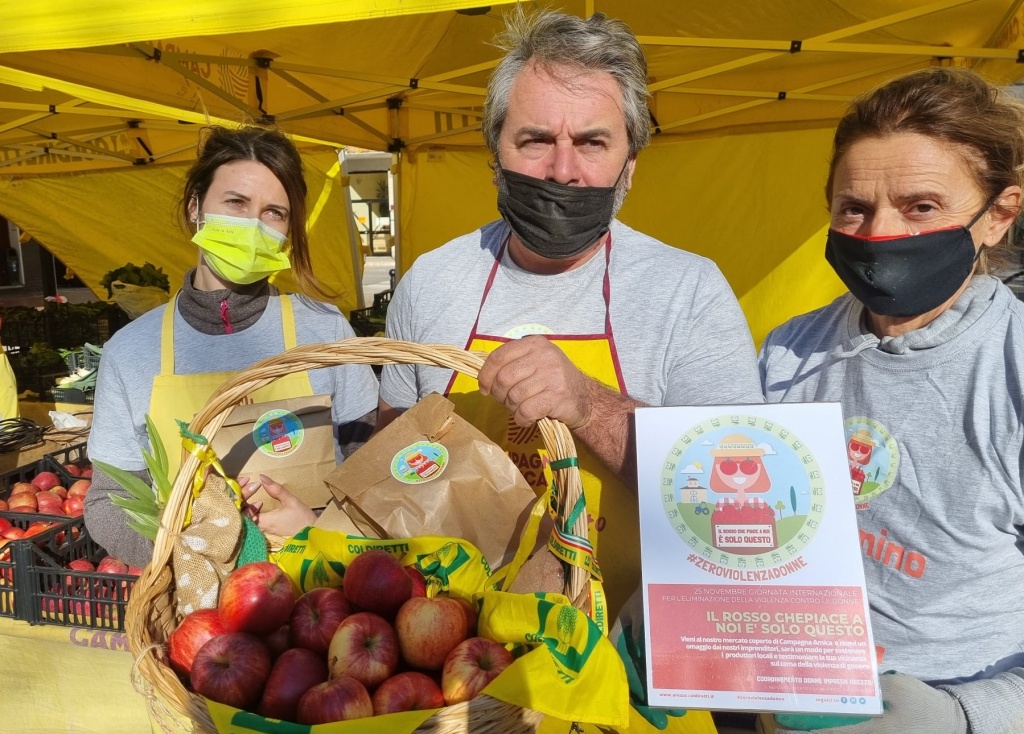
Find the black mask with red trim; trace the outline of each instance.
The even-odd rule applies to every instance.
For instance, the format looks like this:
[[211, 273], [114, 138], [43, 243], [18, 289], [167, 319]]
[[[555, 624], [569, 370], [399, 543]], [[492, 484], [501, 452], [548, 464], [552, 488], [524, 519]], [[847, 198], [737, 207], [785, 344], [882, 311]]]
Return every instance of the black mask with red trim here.
[[988, 209], [992, 203], [988, 203], [967, 225], [907, 235], [864, 237], [846, 234], [833, 229], [829, 230], [825, 250], [826, 259], [855, 298], [873, 313], [884, 316], [907, 317], [924, 314], [940, 306], [955, 294], [971, 274], [978, 255], [970, 229]]

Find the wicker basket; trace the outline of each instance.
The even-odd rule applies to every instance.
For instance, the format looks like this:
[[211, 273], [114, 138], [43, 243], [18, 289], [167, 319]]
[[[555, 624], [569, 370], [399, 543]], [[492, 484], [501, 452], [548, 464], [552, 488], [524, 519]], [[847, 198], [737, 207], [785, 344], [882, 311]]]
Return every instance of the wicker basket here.
[[[151, 714], [166, 731], [216, 732], [204, 699], [188, 691], [167, 663], [165, 641], [177, 624], [174, 579], [171, 567], [173, 532], [168, 530], [182, 528], [189, 501], [192, 477], [200, 462], [195, 456], [187, 455], [176, 478], [155, 544], [152, 562], [146, 567], [135, 586], [126, 614], [126, 627], [131, 651], [136, 658], [136, 684], [147, 698]], [[344, 364], [424, 364], [453, 369], [475, 377], [483, 362], [483, 356], [445, 345], [425, 345], [380, 338], [354, 338], [330, 344], [300, 346], [256, 364], [224, 383], [195, 417], [189, 429], [212, 439], [234, 406], [252, 392], [289, 373]], [[535, 732], [544, 715], [481, 695], [468, 702], [443, 708], [415, 731], [439, 734], [455, 734], [461, 732]], [[552, 461], [577, 456], [569, 429], [557, 421], [542, 419], [538, 425]], [[583, 492], [578, 466], [554, 471], [558, 507], [573, 507]], [[583, 608], [589, 596], [589, 577], [584, 570], [571, 566], [567, 573], [564, 593], [579, 608]], [[569, 532], [580, 537], [587, 537], [587, 512], [582, 512]]]

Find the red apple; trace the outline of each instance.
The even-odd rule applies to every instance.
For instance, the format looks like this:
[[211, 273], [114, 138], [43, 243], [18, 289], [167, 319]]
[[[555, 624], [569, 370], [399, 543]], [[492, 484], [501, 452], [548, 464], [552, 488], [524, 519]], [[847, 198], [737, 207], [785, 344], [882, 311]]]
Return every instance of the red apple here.
[[29, 538], [44, 532], [54, 526], [55, 523], [39, 521], [32, 522], [25, 530], [23, 538]]
[[91, 480], [85, 479], [79, 479], [70, 485], [67, 491], [67, 497], [80, 497], [84, 498], [88, 493], [91, 486]]
[[245, 710], [251, 710], [258, 702], [271, 669], [270, 654], [262, 640], [253, 635], [245, 633], [229, 633], [213, 637], [200, 647], [193, 661], [190, 679], [192, 689], [197, 693], [217, 702]]
[[404, 567], [412, 582], [412, 597], [425, 597], [427, 594], [427, 586], [426, 579], [417, 567], [412, 565]]
[[412, 581], [398, 559], [389, 552], [382, 550], [371, 550], [358, 555], [349, 565], [344, 574], [343, 590], [346, 598], [359, 609], [391, 618], [412, 594]]
[[142, 572], [142, 568], [136, 567], [138, 566], [134, 566], [128, 565], [128, 574], [136, 576], [140, 576]]
[[299, 701], [297, 715], [298, 723], [312, 725], [369, 717], [373, 715], [373, 706], [368, 692], [363, 684], [352, 678], [344, 677], [334, 679], [314, 686], [305, 693]]
[[230, 573], [222, 585], [218, 606], [218, 610], [225, 627], [232, 632], [248, 632], [258, 635], [270, 634], [288, 621], [296, 600], [295, 588], [287, 575], [275, 564], [268, 562], [256, 562], [241, 566]]
[[473, 602], [460, 597], [451, 597], [460, 603], [467, 618], [467, 637], [476, 636], [478, 614], [477, 605]]
[[59, 496], [48, 491], [35, 495], [38, 510], [41, 514], [56, 515], [65, 515], [62, 507], [63, 501]]
[[0, 511], [7, 511], [8, 509], [8, 505], [6, 500], [2, 499], [0, 499]]
[[72, 463], [66, 463], [62, 465], [64, 469], [70, 476], [81, 476], [81, 470], [76, 464]]
[[303, 647], [323, 655], [327, 653], [335, 632], [342, 621], [352, 613], [351, 606], [340, 589], [324, 587], [311, 590], [299, 597], [289, 619], [289, 637], [292, 647]]
[[40, 491], [37, 486], [29, 482], [18, 482], [13, 485], [11, 489], [11, 495], [28, 492], [34, 494]]
[[91, 465], [82, 468], [81, 473], [82, 478], [91, 478], [93, 474], [93, 469]]
[[399, 644], [394, 630], [384, 617], [368, 612], [359, 612], [348, 616], [339, 625], [330, 642], [327, 658], [332, 678], [352, 677], [371, 689], [393, 674], [399, 664]]
[[[12, 523], [6, 518], [0, 516], [0, 532], [8, 528], [12, 527]], [[0, 543], [0, 547], [2, 547], [3, 543]]]
[[65, 514], [71, 517], [78, 517], [84, 515], [84, 503], [80, 496], [69, 496], [69, 498], [64, 501], [62, 505]]
[[38, 473], [30, 482], [41, 490], [47, 490], [54, 486], [61, 485], [61, 480], [54, 472], [44, 471]]
[[0, 538], [11, 540], [21, 540], [24, 536], [24, 530], [16, 525], [0, 530]]
[[263, 637], [264, 642], [266, 643], [273, 659], [277, 659], [282, 653], [291, 647], [289, 640], [290, 635], [289, 630], [289, 625], [284, 625], [271, 633]]
[[264, 689], [256, 712], [263, 716], [280, 720], [296, 722], [298, 702], [306, 692], [314, 686], [328, 681], [328, 670], [322, 655], [304, 648], [292, 648], [283, 652], [274, 663]]
[[188, 614], [177, 627], [172, 631], [167, 640], [168, 653], [171, 666], [175, 671], [186, 677], [190, 675], [194, 658], [199, 650], [209, 639], [227, 633], [215, 609], [201, 609]]
[[397, 674], [384, 681], [375, 691], [372, 698], [374, 715], [378, 715], [406, 711], [433, 709], [443, 707], [445, 703], [441, 690], [433, 679], [420, 672], [410, 671]]
[[445, 661], [442, 674], [442, 690], [445, 703], [449, 705], [466, 701], [472, 699], [506, 668], [513, 662], [513, 656], [504, 646], [497, 642], [483, 637], [473, 637], [464, 641], [452, 650]]
[[[67, 497], [67, 489], [59, 485], [54, 487], [47, 491], [59, 497], [63, 502]], [[38, 493], [42, 495], [42, 492]]]
[[8, 501], [9, 511], [19, 511], [18, 508], [26, 507], [31, 511], [37, 511], [37, 504], [36, 495], [27, 492], [11, 495]]
[[447, 597], [413, 597], [403, 604], [396, 618], [395, 627], [403, 659], [412, 667], [428, 670], [440, 670], [450, 652], [468, 636], [468, 619], [463, 607], [457, 600]]
[[128, 575], [128, 565], [116, 558], [108, 555], [101, 559], [96, 570], [101, 573]]

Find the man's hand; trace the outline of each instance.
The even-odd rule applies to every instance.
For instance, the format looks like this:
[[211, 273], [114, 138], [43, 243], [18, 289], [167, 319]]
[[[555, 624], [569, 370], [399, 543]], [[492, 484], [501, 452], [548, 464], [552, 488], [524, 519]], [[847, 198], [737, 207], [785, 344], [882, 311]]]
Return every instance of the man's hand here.
[[580, 371], [559, 348], [541, 335], [531, 335], [502, 345], [489, 355], [479, 373], [478, 380], [482, 394], [489, 395], [506, 406], [519, 426], [530, 426], [543, 417], [557, 419], [574, 431], [585, 427], [590, 420], [592, 411], [592, 389], [601, 387]]
[[[245, 476], [239, 476], [237, 480], [241, 488], [244, 502], [243, 511], [261, 530], [272, 535], [290, 537], [314, 523], [316, 519], [316, 514], [282, 485], [261, 474], [258, 480], [251, 480]], [[256, 501], [249, 504], [249, 499], [261, 486], [273, 498], [281, 503], [280, 507], [272, 511], [262, 512], [262, 502]]]
[[849, 717], [842, 723], [843, 717], [790, 714], [776, 714], [777, 734], [791, 734], [810, 731], [819, 734], [967, 734], [967, 721], [963, 709], [952, 695], [943, 690], [934, 688], [913, 677], [896, 673], [880, 675], [881, 688], [884, 704], [884, 715], [879, 718]]

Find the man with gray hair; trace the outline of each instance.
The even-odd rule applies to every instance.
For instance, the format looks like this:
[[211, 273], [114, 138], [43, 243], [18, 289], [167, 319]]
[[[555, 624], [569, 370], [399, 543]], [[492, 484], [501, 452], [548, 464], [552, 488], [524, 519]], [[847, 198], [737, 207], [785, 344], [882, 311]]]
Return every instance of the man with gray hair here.
[[558, 12], [525, 13], [517, 9], [506, 19], [507, 30], [498, 43], [507, 52], [489, 78], [482, 130], [493, 157], [498, 210], [503, 218], [421, 256], [398, 285], [388, 311], [387, 336], [424, 343], [444, 343], [490, 353], [477, 380], [436, 367], [386, 365], [381, 378], [380, 426], [433, 391], [447, 395], [462, 416], [504, 448], [539, 494], [546, 489], [536, 421], [544, 416], [565, 422], [576, 438], [590, 521], [590, 538], [598, 553], [607, 599], [606, 618], [611, 620], [640, 581], [638, 516], [631, 418], [636, 406], [763, 402], [750, 333], [734, 295], [715, 263], [640, 234], [614, 218], [631, 186], [637, 155], [650, 139], [646, 62], [639, 42], [625, 24], [598, 13], [586, 20]]

